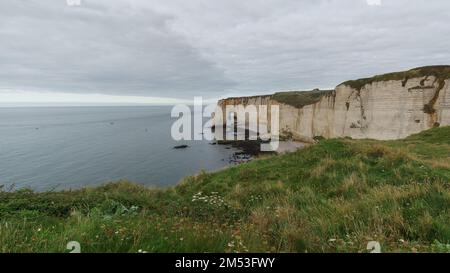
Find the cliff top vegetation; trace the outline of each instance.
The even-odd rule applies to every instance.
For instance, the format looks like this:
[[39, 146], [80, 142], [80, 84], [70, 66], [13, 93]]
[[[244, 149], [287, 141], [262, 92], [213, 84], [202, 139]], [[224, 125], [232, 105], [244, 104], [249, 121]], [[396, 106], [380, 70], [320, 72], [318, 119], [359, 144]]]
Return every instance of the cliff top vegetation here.
[[402, 84], [405, 85], [409, 79], [416, 78], [421, 78], [429, 76], [433, 76], [436, 77], [437, 81], [441, 82], [446, 79], [450, 79], [450, 66], [446, 65], [442, 65], [438, 66], [428, 66], [416, 68], [406, 71], [390, 73], [379, 75], [373, 76], [373, 77], [347, 81], [340, 85], [346, 85], [357, 90], [361, 90], [365, 85], [374, 83], [375, 82], [389, 81], [393, 80], [398, 81], [402, 81]]
[[317, 89], [310, 91], [299, 91], [279, 92], [274, 94], [272, 98], [278, 102], [293, 106], [297, 108], [301, 108], [307, 105], [313, 104], [317, 102], [324, 96], [334, 91], [332, 90], [322, 90]]
[[[393, 80], [402, 81], [404, 87], [409, 79], [418, 78], [422, 78], [434, 76], [438, 84], [435, 86], [438, 90], [443, 88], [445, 79], [450, 79], [450, 65], [440, 65], [436, 66], [428, 66], [416, 68], [406, 71], [389, 73], [380, 75], [373, 76], [373, 77], [347, 81], [339, 85], [346, 85], [357, 90], [361, 90], [366, 85], [376, 82], [389, 81]], [[315, 89], [311, 91], [296, 91], [278, 92], [273, 95], [268, 95], [245, 97], [237, 97], [227, 98], [227, 100], [234, 99], [243, 99], [245, 100], [253, 98], [266, 97], [271, 97], [278, 102], [293, 106], [294, 107], [299, 108], [316, 103], [324, 96], [332, 93], [335, 90], [323, 90]], [[420, 86], [414, 88], [429, 88], [424, 86], [424, 81], [422, 81]], [[428, 108], [432, 108], [433, 101], [431, 102]]]
[[224, 100], [236, 100], [240, 101], [245, 102], [254, 98], [270, 98], [284, 104], [290, 105], [297, 108], [301, 108], [307, 105], [313, 104], [317, 102], [324, 96], [331, 93], [335, 90], [323, 90], [315, 89], [311, 91], [294, 91], [278, 92], [272, 95], [251, 96], [245, 97], [231, 97]]

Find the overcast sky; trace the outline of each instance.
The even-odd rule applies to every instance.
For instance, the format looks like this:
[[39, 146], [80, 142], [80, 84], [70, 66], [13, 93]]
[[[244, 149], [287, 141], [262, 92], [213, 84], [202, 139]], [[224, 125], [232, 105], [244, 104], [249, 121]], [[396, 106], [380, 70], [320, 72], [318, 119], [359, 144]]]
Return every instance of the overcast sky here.
[[81, 0], [81, 6], [68, 6], [65, 0], [0, 0], [0, 102], [63, 102], [68, 101], [101, 102], [126, 101], [135, 102], [170, 101], [165, 98], [191, 99], [194, 95], [215, 98], [234, 95], [263, 94], [281, 90], [303, 90], [315, 88], [331, 88], [346, 80], [425, 65], [450, 64], [450, 0], [381, 0], [381, 5], [377, 5], [378, 0], [183, 0]]

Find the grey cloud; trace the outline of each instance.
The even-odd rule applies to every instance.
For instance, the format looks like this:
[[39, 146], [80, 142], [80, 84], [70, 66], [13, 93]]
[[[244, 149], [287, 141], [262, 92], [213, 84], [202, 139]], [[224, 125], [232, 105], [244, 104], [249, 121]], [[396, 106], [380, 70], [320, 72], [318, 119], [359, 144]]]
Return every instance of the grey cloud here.
[[64, 0], [18, 0], [0, 2], [0, 87], [9, 88], [75, 92], [184, 97], [199, 95], [213, 97], [228, 94], [251, 94], [290, 89], [327, 88], [346, 80], [386, 72], [433, 64], [450, 64], [450, 24], [450, 2], [446, 0], [382, 0], [382, 6], [368, 6], [365, 0], [247, 0], [210, 1], [206, 0], [156, 0], [152, 1], [138, 0], [109, 1], [105, 0], [84, 0], [80, 8], [67, 7]]
[[172, 19], [169, 15], [160, 14], [147, 8], [137, 8], [131, 5], [108, 5], [113, 1], [84, 1], [81, 7], [67, 7], [64, 1], [22, 1], [1, 1], [0, 8], [0, 86], [5, 88], [70, 92], [144, 95], [186, 97], [194, 93], [201, 94], [218, 93], [233, 85], [232, 81], [224, 77], [223, 72], [210, 61], [203, 58], [196, 49], [185, 42], [183, 38], [167, 28], [167, 22]]
[[[253, 2], [256, 11], [242, 8], [240, 2], [231, 0], [226, 7], [218, 7], [214, 5], [198, 6], [195, 12], [205, 14], [201, 19], [213, 27], [198, 34], [191, 30], [203, 24], [179, 12], [173, 28], [188, 37], [192, 37], [189, 42], [199, 48], [218, 48], [209, 52], [208, 56], [225, 69], [226, 75], [240, 83], [239, 90], [258, 93], [270, 90], [311, 88], [318, 87], [332, 87], [348, 79], [431, 64], [450, 63], [450, 51], [446, 50], [450, 45], [450, 27], [447, 23], [450, 18], [450, 5], [449, 1], [397, 0], [382, 0], [382, 6], [368, 6], [365, 0], [291, 1], [263, 1]], [[174, 11], [182, 4], [180, 0], [171, 7]], [[214, 33], [212, 38], [204, 39], [206, 33]], [[229, 22], [223, 18], [235, 18]]]

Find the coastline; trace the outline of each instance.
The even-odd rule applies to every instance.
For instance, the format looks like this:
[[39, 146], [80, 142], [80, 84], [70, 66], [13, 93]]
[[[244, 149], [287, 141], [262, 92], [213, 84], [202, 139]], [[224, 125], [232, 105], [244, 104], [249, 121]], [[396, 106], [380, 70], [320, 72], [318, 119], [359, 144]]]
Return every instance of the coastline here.
[[0, 191], [0, 238], [2, 242], [0, 252], [64, 252], [68, 241], [78, 241], [82, 246], [83, 252], [198, 252], [237, 253], [254, 252], [283, 253], [290, 252], [365, 252], [368, 241], [377, 240], [383, 247], [383, 252], [449, 252], [448, 239], [449, 219], [446, 210], [450, 194], [448, 186], [450, 171], [448, 160], [450, 127], [441, 127], [402, 140], [390, 141], [339, 139], [324, 140], [301, 151], [269, 157], [212, 173], [202, 172], [168, 188], [152, 188], [125, 181], [74, 190], [43, 192], [20, 190], [13, 192]]

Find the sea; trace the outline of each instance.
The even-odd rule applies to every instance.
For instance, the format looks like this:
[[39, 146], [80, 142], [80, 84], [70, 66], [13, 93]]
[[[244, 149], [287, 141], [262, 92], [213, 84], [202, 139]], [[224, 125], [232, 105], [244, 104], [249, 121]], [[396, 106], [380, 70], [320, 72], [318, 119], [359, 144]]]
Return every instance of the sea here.
[[[177, 184], [186, 176], [194, 175], [202, 171], [213, 171], [222, 169], [230, 165], [229, 159], [236, 150], [227, 146], [213, 145], [208, 140], [186, 141], [175, 141], [171, 136], [171, 128], [176, 119], [171, 117], [171, 106], [116, 106], [86, 107], [0, 107], [0, 183], [5, 191], [27, 188], [37, 191], [45, 191], [75, 189], [88, 186], [98, 186], [106, 183], [126, 180], [145, 185], [159, 187], [165, 187]], [[173, 149], [180, 145], [189, 145], [184, 149]]]

